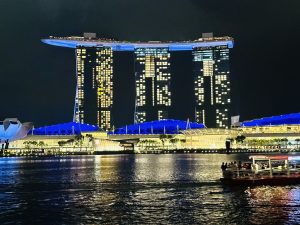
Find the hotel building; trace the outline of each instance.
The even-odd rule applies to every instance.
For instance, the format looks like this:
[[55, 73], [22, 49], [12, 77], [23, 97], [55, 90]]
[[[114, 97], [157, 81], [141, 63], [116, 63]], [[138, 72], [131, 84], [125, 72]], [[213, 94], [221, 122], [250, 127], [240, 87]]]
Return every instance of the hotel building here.
[[230, 126], [230, 106], [229, 53], [229, 49], [233, 47], [233, 39], [230, 37], [213, 37], [212, 34], [204, 34], [203, 37], [193, 41], [173, 42], [132, 42], [118, 41], [103, 39], [97, 39], [95, 35], [88, 33], [81, 37], [52, 37], [41, 40], [47, 44], [62, 47], [74, 48], [76, 52], [77, 74], [77, 86], [74, 111], [74, 121], [84, 123], [97, 124], [101, 129], [106, 130], [113, 128], [114, 122], [112, 111], [114, 107], [114, 86], [113, 79], [114, 75], [113, 66], [113, 52], [118, 51], [128, 51], [133, 52], [134, 68], [132, 74], [135, 78], [135, 99], [131, 99], [136, 103], [132, 122], [139, 123], [153, 120], [170, 119], [170, 113], [171, 107], [182, 107], [172, 104], [172, 92], [180, 91], [175, 89], [171, 89], [172, 82], [171, 63], [172, 52], [179, 51], [191, 52], [193, 56], [193, 68], [186, 72], [185, 76], [193, 76], [194, 83], [190, 83], [190, 87], [194, 92], [194, 96], [186, 96], [185, 93], [179, 94], [187, 97], [186, 101], [193, 101], [194, 109], [194, 117], [196, 122], [203, 123], [208, 127], [226, 128]]
[[155, 120], [168, 119], [169, 110], [171, 105], [171, 96], [170, 85], [171, 81], [170, 64], [170, 54], [168, 48], [138, 48], [134, 50], [135, 56], [135, 76], [136, 98], [135, 119], [135, 123], [140, 123]]
[[84, 123], [95, 124], [104, 130], [112, 129], [112, 121], [111, 114], [113, 103], [113, 65], [112, 49], [108, 47], [88, 47], [78, 46], [76, 49], [76, 61], [77, 85], [74, 113], [74, 121]]
[[225, 128], [230, 128], [230, 105], [231, 101], [230, 94], [230, 82], [229, 75], [230, 77], [229, 62], [229, 50], [227, 46], [217, 46], [215, 47], [204, 47], [194, 48], [192, 54], [193, 54], [194, 70], [195, 110], [195, 114], [196, 122], [203, 123], [208, 127]]

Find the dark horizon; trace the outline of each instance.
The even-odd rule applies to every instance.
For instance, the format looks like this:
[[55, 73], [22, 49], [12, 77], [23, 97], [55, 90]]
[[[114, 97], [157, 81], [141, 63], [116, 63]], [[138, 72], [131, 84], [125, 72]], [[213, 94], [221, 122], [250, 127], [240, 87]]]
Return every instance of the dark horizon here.
[[[138, 40], [144, 41], [155, 40], [167, 41], [172, 40], [191, 40], [201, 37], [202, 33], [213, 32], [215, 36], [232, 36], [235, 41], [235, 45], [231, 52], [231, 60], [232, 108], [233, 114], [241, 114], [241, 120], [247, 120], [262, 117], [296, 112], [300, 112], [300, 104], [297, 97], [298, 84], [300, 80], [298, 69], [298, 56], [299, 46], [296, 39], [300, 34], [298, 26], [300, 19], [299, 9], [300, 1], [293, 0], [286, 3], [278, 0], [272, 1], [254, 1], [247, 3], [233, 0], [225, 2], [218, 0], [208, 2], [191, 0], [183, 3], [179, 0], [171, 0], [145, 2], [134, 0], [127, 2], [118, 0], [97, 2], [92, 0], [87, 2], [66, 0], [62, 2], [57, 0], [50, 1], [38, 0], [34, 4], [16, 1], [0, 2], [0, 6], [3, 10], [0, 19], [6, 22], [1, 24], [0, 47], [2, 53], [0, 57], [2, 83], [0, 93], [2, 97], [1, 120], [7, 117], [18, 117], [22, 122], [31, 121], [38, 126], [72, 121], [76, 81], [75, 76], [75, 55], [73, 50], [44, 45], [40, 40], [51, 35], [60, 36], [81, 35], [85, 32], [94, 32], [100, 37], [131, 41]], [[185, 100], [178, 96], [176, 99], [179, 103]], [[120, 69], [129, 67], [121, 64]]]

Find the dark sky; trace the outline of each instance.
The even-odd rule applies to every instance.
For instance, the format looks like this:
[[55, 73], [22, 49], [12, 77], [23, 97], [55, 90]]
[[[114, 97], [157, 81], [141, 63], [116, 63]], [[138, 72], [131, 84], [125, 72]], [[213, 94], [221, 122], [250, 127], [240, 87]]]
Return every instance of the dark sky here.
[[234, 37], [235, 45], [231, 55], [231, 76], [233, 92], [233, 108], [235, 114], [240, 114], [242, 120], [285, 113], [300, 112], [300, 55], [300, 0], [294, 0], [182, 0], [49, 0], [0, 0], [0, 66], [1, 86], [0, 90], [1, 102], [0, 115], [2, 119], [6, 117], [17, 117], [22, 121], [33, 121], [37, 126], [63, 122], [72, 120], [75, 86], [75, 59], [73, 50], [44, 45], [39, 40], [50, 35], [59, 36], [80, 35], [84, 32], [96, 32], [99, 37], [113, 38], [117, 40], [192, 40], [200, 37], [203, 32], [214, 32], [215, 36], [223, 36], [228, 35]]

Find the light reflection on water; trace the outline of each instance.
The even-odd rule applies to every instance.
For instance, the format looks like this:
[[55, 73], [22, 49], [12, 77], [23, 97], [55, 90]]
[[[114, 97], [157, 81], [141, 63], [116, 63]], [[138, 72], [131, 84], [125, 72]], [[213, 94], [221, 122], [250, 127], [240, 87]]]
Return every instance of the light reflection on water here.
[[223, 161], [245, 160], [249, 155], [227, 155], [213, 154], [209, 155], [197, 154], [184, 155], [127, 155], [62, 157], [42, 159], [6, 158], [0, 159], [0, 224], [93, 224], [97, 223], [106, 224], [143, 224], [147, 223], [160, 224], [275, 224], [300, 224], [300, 186], [272, 187], [266, 186], [251, 188], [243, 187], [231, 188], [222, 186], [219, 181], [221, 175], [220, 166]]

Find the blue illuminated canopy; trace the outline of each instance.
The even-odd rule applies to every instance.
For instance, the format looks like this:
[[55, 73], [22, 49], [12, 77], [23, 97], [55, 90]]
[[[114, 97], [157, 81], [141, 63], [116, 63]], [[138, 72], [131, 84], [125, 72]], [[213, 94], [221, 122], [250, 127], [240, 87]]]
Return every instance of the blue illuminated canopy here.
[[168, 120], [162, 120], [147, 122], [136, 124], [125, 126], [117, 129], [113, 132], [109, 132], [108, 134], [113, 135], [113, 134], [117, 135], [134, 134], [176, 134], [180, 133], [180, 130], [193, 129], [201, 129], [206, 127], [202, 124], [192, 122], [176, 120], [166, 119]]
[[28, 133], [32, 133], [35, 135], [78, 135], [82, 133], [80, 132], [90, 132], [99, 130], [98, 126], [93, 125], [85, 124], [74, 122], [68, 122], [70, 123], [65, 123], [48, 126], [41, 127], [34, 129]]
[[300, 113], [293, 113], [291, 114], [287, 114], [276, 116], [268, 117], [257, 119], [255, 119], [250, 121], [246, 121], [241, 123], [241, 126], [248, 127], [259, 126], [263, 126], [288, 125], [299, 125], [300, 123]]

